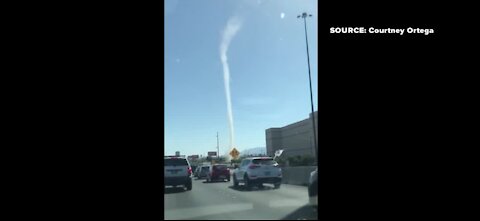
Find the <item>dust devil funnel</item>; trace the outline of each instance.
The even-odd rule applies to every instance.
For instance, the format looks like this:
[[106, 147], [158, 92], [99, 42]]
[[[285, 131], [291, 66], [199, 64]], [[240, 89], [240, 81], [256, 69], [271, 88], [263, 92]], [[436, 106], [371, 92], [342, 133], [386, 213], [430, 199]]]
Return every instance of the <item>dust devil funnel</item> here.
[[227, 52], [231, 41], [236, 34], [239, 30], [241, 26], [241, 21], [236, 17], [231, 17], [228, 21], [226, 26], [224, 30], [222, 31], [221, 35], [222, 35], [220, 47], [220, 56], [223, 67], [224, 79], [225, 90], [227, 103], [228, 119], [229, 126], [230, 132], [230, 149], [234, 148], [235, 143], [234, 128], [233, 115], [232, 110], [230, 88], [230, 75], [229, 66], [227, 60]]

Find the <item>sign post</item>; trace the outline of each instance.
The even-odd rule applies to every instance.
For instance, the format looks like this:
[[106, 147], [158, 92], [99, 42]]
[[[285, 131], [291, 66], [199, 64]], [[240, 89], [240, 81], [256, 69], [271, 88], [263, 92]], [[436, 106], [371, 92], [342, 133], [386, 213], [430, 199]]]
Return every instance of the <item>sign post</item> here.
[[274, 159], [277, 157], [281, 156], [284, 150], [282, 149], [275, 151], [275, 154]]

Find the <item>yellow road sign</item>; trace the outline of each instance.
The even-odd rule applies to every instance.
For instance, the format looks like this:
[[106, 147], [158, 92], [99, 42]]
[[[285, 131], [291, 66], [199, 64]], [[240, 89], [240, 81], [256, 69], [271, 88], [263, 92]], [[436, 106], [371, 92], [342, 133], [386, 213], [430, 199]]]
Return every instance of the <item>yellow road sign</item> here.
[[234, 148], [230, 151], [229, 155], [230, 153], [230, 157], [231, 156], [235, 159], [239, 156], [240, 152], [235, 148]]

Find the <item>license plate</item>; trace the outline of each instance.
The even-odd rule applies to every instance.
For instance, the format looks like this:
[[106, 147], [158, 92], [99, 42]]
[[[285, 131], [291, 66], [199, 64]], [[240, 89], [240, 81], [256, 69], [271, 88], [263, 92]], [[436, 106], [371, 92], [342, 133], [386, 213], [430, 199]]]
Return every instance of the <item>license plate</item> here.
[[177, 174], [178, 171], [179, 171], [181, 170], [176, 170], [175, 169], [171, 170], [167, 170], [172, 174]]
[[268, 176], [272, 173], [269, 172], [265, 172], [265, 175]]

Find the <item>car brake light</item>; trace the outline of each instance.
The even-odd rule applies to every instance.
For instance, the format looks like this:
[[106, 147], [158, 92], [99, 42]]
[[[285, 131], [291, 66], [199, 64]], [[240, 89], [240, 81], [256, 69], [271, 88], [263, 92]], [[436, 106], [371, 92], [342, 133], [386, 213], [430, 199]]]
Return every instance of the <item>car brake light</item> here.
[[192, 168], [190, 167], [188, 167], [188, 174], [191, 175], [192, 173]]

